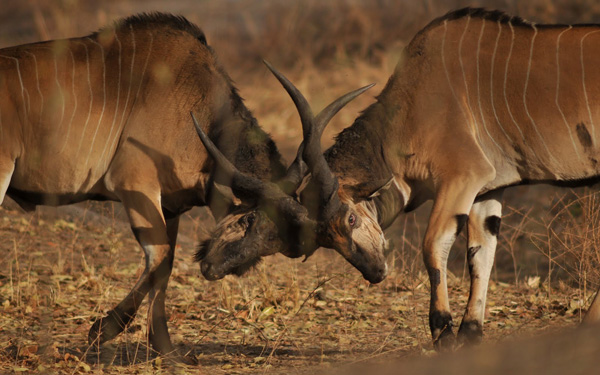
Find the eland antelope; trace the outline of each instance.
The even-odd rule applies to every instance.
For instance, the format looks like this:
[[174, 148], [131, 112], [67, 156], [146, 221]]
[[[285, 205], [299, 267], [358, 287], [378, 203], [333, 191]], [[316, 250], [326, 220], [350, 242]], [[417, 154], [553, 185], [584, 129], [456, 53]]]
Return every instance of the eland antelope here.
[[89, 332], [89, 344], [98, 344], [114, 338], [131, 322], [144, 298], [149, 293], [148, 334], [153, 348], [163, 355], [175, 354], [168, 333], [165, 311], [165, 293], [172, 268], [180, 214], [195, 206], [210, 205], [215, 216], [229, 211], [233, 202], [217, 188], [230, 183], [208, 155], [189, 120], [190, 108], [197, 114], [200, 125], [241, 171], [255, 178], [278, 182], [279, 186], [296, 185], [295, 176], [301, 175], [299, 158], [287, 172], [274, 142], [258, 125], [208, 45], [202, 31], [182, 17], [157, 13], [132, 16], [87, 37], [43, 42], [0, 49], [0, 204], [7, 194], [27, 210], [39, 205], [62, 205], [90, 199], [122, 201], [137, 240], [143, 249], [146, 261], [143, 273], [129, 294], [105, 316], [95, 322]]
[[[600, 106], [596, 105], [600, 97], [600, 53], [600, 25], [540, 25], [496, 11], [464, 8], [436, 19], [419, 32], [404, 50], [392, 76], [379, 96], [350, 126], [338, 135], [335, 143], [322, 157], [327, 163], [308, 165], [311, 172], [320, 176], [311, 180], [305, 190], [318, 192], [301, 200], [317, 222], [317, 245], [332, 247], [343, 254], [356, 249], [382, 253], [386, 244], [381, 233], [399, 213], [413, 210], [429, 199], [434, 201], [423, 243], [423, 256], [431, 284], [429, 323], [435, 347], [452, 346], [455, 340], [447, 290], [447, 262], [450, 248], [463, 227], [467, 227], [467, 258], [471, 281], [469, 298], [458, 333], [462, 342], [481, 341], [487, 289], [494, 258], [501, 219], [501, 200], [504, 189], [515, 185], [545, 183], [561, 186], [581, 186], [598, 182], [600, 175]], [[600, 300], [597, 296], [585, 320], [600, 320]], [[227, 247], [243, 252], [244, 243], [253, 240], [251, 236], [242, 237]], [[206, 259], [217, 258], [225, 244], [206, 249]], [[229, 215], [217, 226], [214, 238], [231, 226]], [[270, 231], [260, 233], [266, 238], [276, 231], [272, 222]], [[254, 223], [238, 230], [247, 234]], [[296, 93], [292, 93], [295, 102], [301, 101]], [[238, 217], [253, 212], [237, 212]]]

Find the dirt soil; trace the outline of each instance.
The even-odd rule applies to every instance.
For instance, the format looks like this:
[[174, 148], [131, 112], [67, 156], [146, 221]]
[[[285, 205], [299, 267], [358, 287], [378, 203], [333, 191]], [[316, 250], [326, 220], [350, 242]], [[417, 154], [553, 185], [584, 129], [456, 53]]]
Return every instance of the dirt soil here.
[[[198, 265], [192, 262], [194, 244], [212, 225], [210, 214], [205, 209], [196, 209], [184, 218], [172, 277], [169, 285], [167, 309], [172, 339], [180, 352], [196, 358], [200, 366], [180, 367], [181, 373], [241, 374], [256, 373], [301, 373], [334, 368], [341, 364], [387, 362], [393, 359], [433, 354], [427, 321], [429, 290], [424, 272], [409, 274], [395, 270], [379, 285], [370, 285], [338, 255], [322, 249], [305, 262], [277, 256], [267, 259], [244, 278], [229, 277], [217, 282], [206, 281], [200, 275]], [[34, 213], [23, 213], [11, 203], [0, 210], [0, 373], [87, 373], [128, 374], [170, 371], [146, 349], [145, 305], [127, 332], [98, 349], [87, 346], [87, 333], [93, 321], [114, 306], [131, 288], [142, 269], [142, 253], [124, 220], [120, 204], [87, 203], [61, 208], [40, 208]], [[518, 335], [532, 335], [578, 324], [581, 317], [580, 291], [563, 285], [548, 292], [536, 277], [520, 286], [491, 281], [485, 327], [485, 342], [494, 342]], [[455, 320], [460, 323], [460, 314], [466, 303], [469, 280], [451, 275], [450, 294]]]

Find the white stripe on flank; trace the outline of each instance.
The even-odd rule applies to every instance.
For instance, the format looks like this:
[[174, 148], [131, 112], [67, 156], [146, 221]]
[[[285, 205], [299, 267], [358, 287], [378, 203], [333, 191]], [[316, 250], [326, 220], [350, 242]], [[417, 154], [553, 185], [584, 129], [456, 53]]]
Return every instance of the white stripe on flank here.
[[56, 84], [60, 93], [62, 105], [61, 116], [59, 127], [62, 128], [62, 124], [64, 120], [65, 110], [65, 97], [61, 86], [58, 77], [58, 71], [57, 60], [56, 55], [53, 55], [54, 59], [55, 75]]
[[71, 57], [72, 65], [72, 95], [74, 103], [73, 107], [73, 111], [69, 122], [67, 132], [65, 137], [65, 141], [61, 149], [60, 153], [63, 153], [68, 142], [69, 137], [71, 128], [77, 109], [78, 103], [76, 90], [75, 83], [75, 61], [73, 53], [69, 47], [69, 52]]
[[444, 26], [444, 34], [442, 40], [442, 47], [441, 52], [442, 56], [442, 62], [445, 73], [451, 92], [459, 107], [464, 117], [467, 124], [468, 124], [469, 120], [468, 116], [465, 111], [458, 98], [451, 82], [449, 73], [447, 68], [445, 56], [445, 45], [447, 30], [447, 20], [444, 20], [443, 24]]
[[[504, 97], [507, 108], [507, 110], [512, 121], [519, 132], [523, 141], [525, 141], [524, 135], [515, 118], [510, 108], [506, 90], [508, 77], [508, 73], [509, 63], [511, 58], [514, 45], [514, 41], [515, 37], [514, 28], [511, 22], [512, 19], [507, 22], [511, 30], [511, 42], [508, 55], [506, 62], [504, 78], [504, 84], [503, 89]], [[526, 144], [528, 143], [523, 142]]]
[[115, 137], [111, 145], [108, 150], [110, 156], [114, 149], [122, 131], [124, 126], [124, 120], [128, 105], [131, 91], [131, 84], [133, 80], [133, 75], [135, 60], [136, 48], [136, 44], [134, 31], [132, 25], [130, 25], [130, 31], [132, 43], [132, 55], [130, 69], [129, 85], [126, 99], [118, 128], [119, 130], [115, 133]]
[[497, 21], [498, 29], [498, 34], [495, 41], [495, 46], [493, 51], [491, 63], [490, 84], [490, 97], [492, 110], [496, 120], [497, 124], [510, 143], [511, 145], [513, 142], [507, 133], [502, 125], [495, 108], [494, 99], [493, 78], [494, 76], [495, 60], [500, 37], [502, 32], [502, 26], [500, 22], [501, 21]]
[[[102, 152], [98, 160], [100, 163], [103, 159], [106, 151], [111, 138], [116, 121], [117, 116], [118, 112], [120, 97], [121, 73], [121, 60], [122, 46], [120, 41], [118, 38], [116, 30], [114, 36], [116, 41], [118, 45], [118, 53], [119, 51], [118, 60], [118, 76], [117, 95], [116, 104], [114, 110], [114, 114], [110, 130], [108, 135], [106, 138], [105, 144]], [[104, 169], [106, 169], [107, 162], [105, 159]]]
[[589, 103], [586, 85], [585, 71], [584, 62], [584, 55], [583, 48], [584, 40], [590, 35], [595, 33], [600, 32], [600, 30], [595, 30], [585, 34], [582, 38], [580, 42], [580, 55], [582, 74], [582, 79], [584, 96], [589, 116], [590, 120], [591, 130], [592, 145], [596, 143], [595, 134], [595, 128], [592, 114], [591, 109]]
[[52, 48], [46, 47], [39, 47], [39, 48], [47, 50], [51, 52], [53, 57], [54, 64], [55, 78], [55, 82], [57, 87], [60, 94], [62, 106], [61, 113], [61, 118], [58, 127], [61, 128], [64, 120], [65, 110], [65, 97], [61, 86], [58, 77], [58, 68], [56, 51]]
[[535, 24], [530, 25], [534, 29], [534, 34], [531, 40], [530, 50], [529, 55], [526, 78], [523, 93], [523, 101], [524, 107], [526, 114], [530, 121], [533, 127], [540, 139], [550, 159], [554, 162], [556, 161], [549, 149], [537, 127], [535, 122], [530, 113], [528, 109], [526, 98], [527, 90], [528, 88], [531, 69], [533, 53], [535, 40], [537, 36], [538, 32]]
[[476, 119], [471, 106], [469, 93], [464, 66], [462, 58], [462, 47], [464, 39], [470, 23], [471, 17], [468, 15], [466, 25], [460, 39], [458, 49], [458, 53], [459, 63], [461, 68], [463, 79], [465, 86], [465, 90], [467, 102], [468, 110], [474, 123], [475, 132], [479, 141], [479, 144], [483, 146], [483, 143], [480, 137]]
[[[25, 98], [26, 88], [25, 90], [20, 70], [19, 61], [17, 58], [10, 56], [6, 56], [0, 55], [0, 57], [6, 58], [9, 59], [14, 60], [16, 64], [16, 69], [18, 74], [18, 78], [20, 83], [21, 89], [21, 93], [23, 105], [24, 115], [24, 120], [28, 119], [27, 118], [28, 110]], [[27, 96], [28, 98], [28, 93]]]
[[[151, 31], [147, 31], [150, 38], [150, 40], [148, 48], [148, 52], [142, 72], [140, 76], [138, 89], [133, 101], [131, 108], [130, 113], [132, 112], [135, 105], [139, 96], [147, 67], [148, 66], [149, 58], [151, 55], [153, 43], [153, 35]], [[123, 126], [123, 127], [127, 125], [127, 120]], [[112, 148], [116, 147], [115, 143]], [[116, 141], [119, 137], [116, 137], [115, 140]]]
[[562, 118], [565, 125], [574, 148], [576, 154], [578, 159], [582, 159], [577, 146], [573, 137], [573, 135], [567, 120], [560, 106], [559, 100], [560, 80], [560, 60], [559, 56], [560, 46], [560, 40], [563, 34], [570, 30], [572, 27], [570, 24], [569, 27], [561, 32], [557, 37], [556, 48], [556, 57], [557, 77], [556, 88], [555, 103]]
[[86, 54], [87, 77], [89, 88], [90, 100], [90, 104], [88, 114], [82, 131], [80, 140], [76, 155], [76, 159], [78, 158], [82, 145], [83, 140], [85, 136], [85, 134], [90, 118], [92, 110], [93, 104], [93, 91], [91, 83], [90, 70], [89, 54], [88, 49], [86, 44], [82, 42], [77, 42], [84, 46]]
[[106, 106], [106, 66], [104, 49], [101, 44], [92, 39], [93, 38], [88, 37], [89, 40], [100, 47], [102, 65], [103, 67], [103, 104], [101, 112], [96, 129], [94, 132], [91, 142], [90, 148], [84, 165], [87, 166], [89, 161], [90, 156], [94, 147], [95, 140], [103, 118]]
[[479, 56], [480, 58], [481, 43], [482, 37], [484, 33], [486, 21], [482, 18], [482, 25], [479, 36], [478, 40], [476, 56], [476, 62], [477, 84], [477, 95], [479, 107], [481, 118], [481, 123], [485, 131], [490, 139], [499, 150], [502, 154], [506, 155], [503, 149], [498, 144], [492, 136], [487, 128], [481, 100], [480, 89], [480, 61]]
[[32, 56], [34, 61], [35, 75], [36, 76], [37, 90], [40, 97], [40, 102], [41, 100], [40, 107], [39, 120], [38, 125], [41, 124], [44, 105], [44, 99], [40, 86], [39, 75], [36, 56], [31, 52], [27, 51], [25, 51], [27, 54]]

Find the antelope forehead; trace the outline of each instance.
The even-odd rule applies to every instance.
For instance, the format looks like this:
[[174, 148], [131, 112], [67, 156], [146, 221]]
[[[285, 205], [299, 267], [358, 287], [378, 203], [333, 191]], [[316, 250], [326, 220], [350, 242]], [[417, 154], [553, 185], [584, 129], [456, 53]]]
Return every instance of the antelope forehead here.
[[372, 206], [365, 201], [363, 201], [356, 204], [355, 204], [354, 208], [359, 215], [364, 219], [368, 218], [371, 222], [376, 222], [376, 214], [372, 208]]
[[385, 239], [382, 235], [381, 231], [378, 230], [378, 226], [367, 225], [363, 225], [360, 227], [355, 229], [351, 234], [352, 240], [364, 250], [367, 251], [377, 251], [380, 247], [385, 246]]

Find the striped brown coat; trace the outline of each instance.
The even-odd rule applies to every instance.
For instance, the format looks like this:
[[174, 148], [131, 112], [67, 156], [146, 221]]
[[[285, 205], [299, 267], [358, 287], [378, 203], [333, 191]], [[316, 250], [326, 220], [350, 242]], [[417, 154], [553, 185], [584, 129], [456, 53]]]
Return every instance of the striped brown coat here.
[[[381, 234], [399, 213], [411, 211], [427, 200], [434, 202], [423, 244], [423, 255], [431, 283], [430, 326], [436, 344], [451, 344], [455, 341], [447, 289], [446, 270], [449, 251], [458, 233], [467, 224], [468, 249], [467, 256], [471, 278], [470, 295], [458, 334], [462, 340], [477, 341], [481, 338], [488, 282], [493, 263], [501, 217], [501, 197], [504, 189], [514, 185], [536, 183], [576, 186], [597, 182], [599, 178], [600, 96], [600, 25], [538, 25], [498, 12], [467, 8], [447, 14], [433, 21], [416, 35], [405, 49], [393, 74], [375, 103], [368, 107], [352, 126], [344, 130], [324, 156], [340, 187], [330, 195], [337, 209], [319, 217], [318, 244], [333, 248], [342, 254], [367, 253], [372, 260], [383, 256], [385, 244]], [[600, 320], [600, 301], [597, 297], [588, 315], [589, 320]], [[221, 243], [207, 251], [209, 260], [224, 247], [234, 245]], [[320, 207], [310, 207], [314, 199], [303, 202], [312, 212], [321, 211], [330, 201], [320, 202]], [[244, 237], [235, 241], [240, 251], [252, 237]], [[216, 231], [227, 227], [230, 219], [226, 217]]]
[[202, 126], [239, 169], [259, 178], [278, 179], [286, 172], [274, 143], [259, 127], [216, 59], [201, 30], [183, 18], [162, 14], [133, 16], [86, 37], [29, 44], [0, 50], [0, 202], [8, 195], [26, 209], [40, 204], [59, 205], [90, 199], [122, 201], [133, 231], [145, 253], [146, 264], [143, 274], [129, 294], [103, 318], [96, 321], [89, 334], [90, 344], [101, 343], [118, 335], [133, 318], [144, 297], [149, 294], [150, 301], [148, 333], [153, 347], [164, 355], [173, 352], [167, 329], [165, 313], [165, 291], [172, 267], [179, 215], [194, 206], [214, 203], [213, 208], [228, 208], [229, 203], [213, 188], [215, 180], [227, 184], [218, 174], [196, 134], [189, 116], [190, 109], [196, 113]]

